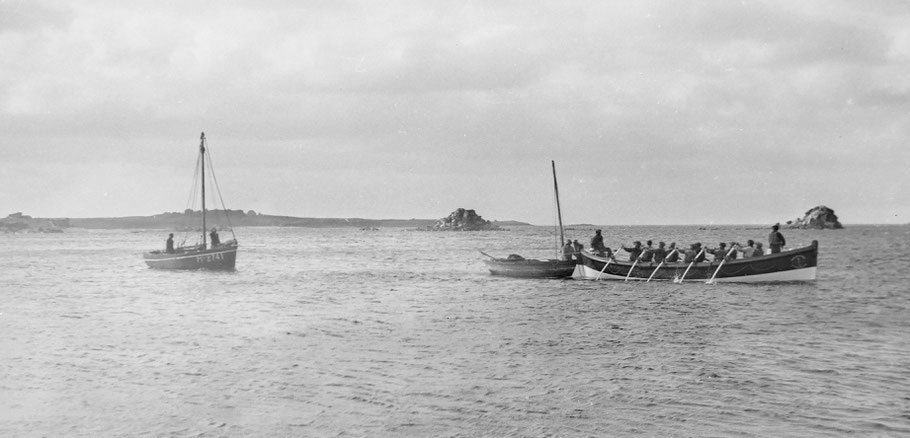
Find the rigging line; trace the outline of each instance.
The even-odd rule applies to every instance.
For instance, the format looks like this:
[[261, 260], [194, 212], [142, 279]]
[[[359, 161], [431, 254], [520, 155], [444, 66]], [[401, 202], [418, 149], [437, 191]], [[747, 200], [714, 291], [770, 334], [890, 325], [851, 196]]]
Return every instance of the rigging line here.
[[201, 170], [201, 156], [197, 154], [197, 156], [191, 188], [184, 214], [189, 210], [191, 216], [190, 221], [184, 220], [184, 237], [181, 246], [185, 244], [188, 231], [193, 229], [193, 226], [185, 226], [188, 224], [192, 223], [192, 217], [195, 211], [194, 208], [198, 198], [199, 186], [200, 179], [199, 175]]
[[195, 166], [194, 173], [192, 181], [193, 181], [187, 202], [186, 209], [192, 209], [195, 205], [199, 180], [200, 165], [200, 161], [201, 157], [197, 156], [197, 160]]
[[219, 184], [218, 184], [214, 169], [212, 156], [210, 149], [206, 138], [206, 153], [209, 159], [208, 164], [211, 176], [213, 182], [225, 216], [232, 234], [232, 236], [236, 241], [236, 236], [234, 233], [233, 227], [230, 219], [230, 215], [223, 200]]

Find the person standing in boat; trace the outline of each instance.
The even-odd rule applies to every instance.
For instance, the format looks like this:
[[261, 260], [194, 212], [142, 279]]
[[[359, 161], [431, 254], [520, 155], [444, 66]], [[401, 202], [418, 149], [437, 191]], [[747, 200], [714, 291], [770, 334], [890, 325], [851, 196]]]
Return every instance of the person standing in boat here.
[[563, 247], [563, 251], [562, 260], [569, 261], [573, 260], [573, 256], [575, 252], [575, 249], [573, 245], [571, 240], [566, 240], [565, 244]]
[[580, 254], [583, 248], [583, 246], [577, 239], [573, 241], [574, 254], [575, 254], [576, 261], [581, 261], [581, 257]]
[[602, 234], [602, 230], [599, 229], [595, 231], [595, 236], [591, 240], [590, 244], [592, 249], [597, 255], [602, 257], [606, 255], [607, 249], [604, 244]]
[[213, 227], [210, 234], [211, 246], [213, 248], [219, 245], [220, 245], [220, 241], [218, 233], [215, 227]]
[[769, 235], [769, 245], [771, 254], [780, 253], [782, 247], [786, 245], [785, 237], [779, 232], [779, 224], [772, 225], [772, 231]]
[[169, 236], [166, 241], [166, 253], [173, 253], [175, 252], [174, 248], [173, 233], [170, 233]]

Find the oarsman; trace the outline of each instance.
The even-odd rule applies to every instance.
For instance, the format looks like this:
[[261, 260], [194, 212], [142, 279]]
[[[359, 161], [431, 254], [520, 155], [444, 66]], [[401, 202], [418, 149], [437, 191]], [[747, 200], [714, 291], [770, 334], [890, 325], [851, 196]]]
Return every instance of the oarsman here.
[[675, 242], [671, 242], [671, 243], [667, 250], [667, 255], [663, 261], [670, 263], [671, 262], [677, 262], [679, 259], [679, 255], [680, 251], [677, 250]]
[[744, 247], [737, 243], [733, 244], [735, 248], [743, 253], [743, 258], [748, 258], [755, 257], [761, 255], [755, 246], [755, 242], [750, 238], [747, 242], [747, 246]]
[[721, 262], [719, 261], [724, 260], [728, 252], [725, 242], [719, 242], [717, 249], [709, 249], [705, 251], [714, 255], [714, 261]]
[[641, 255], [642, 251], [641, 241], [633, 241], [633, 247], [629, 248], [624, 246], [621, 248], [630, 254], [629, 261], [635, 261]]
[[667, 250], [665, 247], [665, 242], [658, 242], [658, 248], [653, 250], [653, 261], [656, 263], [660, 263], [664, 261], [667, 254]]
[[654, 250], [652, 241], [648, 240], [645, 247], [642, 249], [641, 253], [638, 258], [641, 262], [649, 262], [653, 261], [654, 255]]

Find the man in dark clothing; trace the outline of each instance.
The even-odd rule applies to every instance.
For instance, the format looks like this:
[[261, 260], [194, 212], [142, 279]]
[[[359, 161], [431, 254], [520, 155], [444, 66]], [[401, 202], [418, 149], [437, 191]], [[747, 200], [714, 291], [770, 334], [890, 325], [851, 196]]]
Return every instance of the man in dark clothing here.
[[170, 233], [168, 238], [166, 241], [166, 253], [173, 253], [175, 252], [174, 247], [173, 237], [173, 233]]
[[664, 261], [667, 254], [667, 250], [665, 247], [665, 242], [659, 242], [658, 248], [653, 251], [653, 261], [656, 263], [660, 263]]
[[688, 263], [692, 262], [699, 263], [705, 261], [705, 253], [700, 242], [691, 245], [691, 249], [685, 253], [685, 262]]
[[573, 246], [575, 254], [575, 257], [577, 261], [581, 261], [581, 256], [580, 254], [583, 248], [583, 245], [576, 240], [573, 241]]
[[213, 227], [211, 232], [210, 235], [211, 243], [211, 247], [215, 248], [214, 247], [219, 245], [220, 243], [219, 235], [218, 234], [216, 228]]
[[562, 260], [569, 261], [573, 260], [573, 255], [575, 251], [574, 247], [570, 240], [566, 240], [566, 242], [563, 247], [563, 251]]
[[786, 245], [785, 240], [783, 236], [779, 231], [779, 224], [772, 225], [772, 231], [769, 235], [769, 244], [770, 250], [772, 254], [779, 253], [781, 252], [781, 248]]
[[604, 244], [601, 232], [603, 232], [599, 229], [595, 231], [595, 236], [591, 240], [591, 249], [598, 255], [604, 257], [606, 254], [607, 249]]
[[639, 241], [633, 241], [633, 248], [628, 248], [622, 245], [622, 249], [629, 253], [630, 253], [629, 261], [634, 261], [641, 255], [642, 251], [641, 242]]
[[[720, 242], [718, 248], [711, 250], [706, 251], [714, 255], [714, 261], [719, 262], [723, 260], [729, 260], [735, 258], [731, 253], [724, 242]], [[735, 251], [732, 252], [735, 254]]]
[[669, 246], [667, 255], [664, 261], [669, 263], [670, 262], [675, 262], [679, 261], [680, 251], [677, 250], [675, 242], [672, 242]]
[[652, 240], [648, 240], [645, 247], [643, 248], [641, 253], [639, 256], [639, 260], [643, 262], [651, 262], [654, 257], [654, 252]]

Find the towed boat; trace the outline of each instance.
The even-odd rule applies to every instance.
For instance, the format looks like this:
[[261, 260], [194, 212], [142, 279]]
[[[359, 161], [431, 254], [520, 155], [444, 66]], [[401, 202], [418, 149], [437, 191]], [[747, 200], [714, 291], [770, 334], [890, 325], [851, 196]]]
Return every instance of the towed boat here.
[[721, 261], [655, 263], [649, 262], [620, 261], [596, 255], [584, 249], [580, 254], [581, 260], [571, 276], [576, 279], [603, 280], [645, 280], [685, 282], [693, 281], [710, 282], [743, 282], [815, 281], [816, 277], [818, 253], [818, 242], [814, 240], [808, 246], [760, 256]]
[[544, 260], [532, 259], [527, 259], [518, 255], [513, 254], [505, 258], [495, 258], [490, 255], [488, 260], [484, 260], [489, 270], [492, 275], [504, 276], [520, 278], [563, 278], [570, 277], [575, 270], [576, 264], [574, 260], [566, 260], [548, 259]]
[[[234, 270], [238, 248], [238, 244], [231, 226], [230, 230], [233, 238], [224, 242], [219, 242], [217, 232], [213, 228], [211, 236], [211, 242], [207, 241], [206, 204], [205, 197], [206, 193], [205, 184], [206, 157], [209, 153], [206, 146], [206, 139], [203, 131], [200, 138], [199, 155], [197, 161], [197, 172], [201, 177], [201, 243], [187, 246], [182, 245], [172, 249], [169, 242], [169, 248], [163, 251], [159, 250], [149, 251], [143, 254], [145, 262], [150, 268], [159, 269], [186, 270], [200, 269], [215, 270]], [[211, 159], [209, 159], [209, 169], [218, 194], [218, 199], [222, 199], [211, 165]], [[224, 212], [226, 221], [230, 226], [230, 217], [227, 209], [222, 204], [222, 212]]]
[[[497, 258], [480, 251], [490, 259], [484, 261], [492, 275], [522, 278], [567, 278], [573, 274], [577, 262], [573, 260], [551, 259], [542, 260], [534, 259], [527, 259], [519, 255], [512, 254], [505, 258]], [[555, 168], [555, 161], [551, 161], [558, 221], [559, 241], [556, 246], [558, 255], [564, 239], [564, 233], [559, 202], [559, 196]]]

